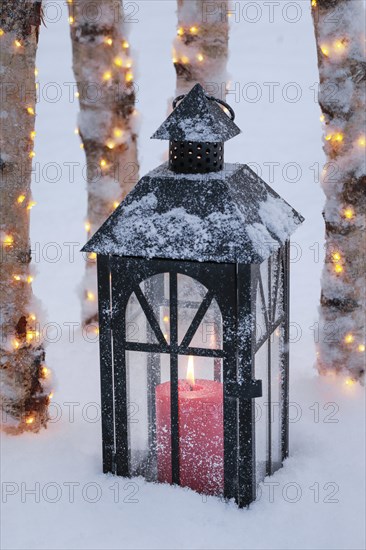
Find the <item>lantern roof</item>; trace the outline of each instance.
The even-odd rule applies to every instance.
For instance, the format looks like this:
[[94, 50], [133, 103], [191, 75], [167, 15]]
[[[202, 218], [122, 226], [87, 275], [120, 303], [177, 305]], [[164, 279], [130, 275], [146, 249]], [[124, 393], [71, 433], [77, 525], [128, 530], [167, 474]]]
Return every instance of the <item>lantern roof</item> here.
[[224, 142], [238, 135], [241, 131], [233, 121], [233, 117], [230, 118], [219, 105], [215, 99], [207, 95], [200, 84], [196, 84], [187, 95], [176, 99], [183, 99], [153, 135], [151, 139], [157, 139], [184, 142], [202, 142], [211, 143]]
[[166, 162], [142, 177], [134, 188], [84, 247], [83, 251], [106, 255], [131, 256], [135, 257], [231, 263], [260, 263], [273, 254], [290, 236], [303, 221], [303, 217], [297, 212], [256, 174], [247, 165], [225, 164], [222, 171], [206, 174], [177, 174], [169, 169]]

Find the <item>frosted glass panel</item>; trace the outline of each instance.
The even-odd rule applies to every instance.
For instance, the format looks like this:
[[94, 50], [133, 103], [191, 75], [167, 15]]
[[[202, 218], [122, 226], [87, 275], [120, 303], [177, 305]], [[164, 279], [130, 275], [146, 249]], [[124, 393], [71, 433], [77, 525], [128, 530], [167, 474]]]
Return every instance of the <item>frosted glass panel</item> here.
[[283, 349], [283, 331], [282, 327], [278, 327], [272, 335], [271, 340], [271, 396], [272, 406], [271, 433], [272, 471], [276, 470], [281, 466], [282, 458], [282, 426], [283, 404], [283, 357], [282, 353]]
[[268, 451], [269, 447], [268, 434], [268, 343], [266, 342], [258, 351], [255, 356], [255, 379], [262, 380], [262, 386], [263, 392], [262, 397], [255, 399], [255, 441], [256, 463], [256, 469], [257, 483], [263, 480], [266, 475], [267, 469], [267, 464], [269, 455]]

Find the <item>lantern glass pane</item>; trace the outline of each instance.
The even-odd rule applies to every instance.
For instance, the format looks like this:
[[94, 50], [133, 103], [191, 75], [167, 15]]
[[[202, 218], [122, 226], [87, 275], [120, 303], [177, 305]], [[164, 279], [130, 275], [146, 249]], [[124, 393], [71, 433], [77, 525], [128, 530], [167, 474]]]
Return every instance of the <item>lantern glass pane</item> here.
[[268, 425], [268, 340], [260, 348], [255, 355], [255, 379], [262, 380], [262, 397], [255, 399], [255, 441], [256, 463], [256, 478], [257, 483], [263, 480], [267, 474], [269, 456]]
[[266, 260], [260, 264], [260, 275], [263, 289], [265, 305], [266, 309], [268, 307], [269, 285], [269, 279], [268, 274], [269, 264], [268, 260]]
[[261, 294], [260, 286], [259, 283], [257, 287], [256, 302], [256, 343], [260, 342], [267, 334], [267, 329], [265, 316], [264, 311], [264, 305]]
[[[143, 281], [139, 286], [148, 305], [155, 318], [166, 341], [169, 343], [170, 339], [170, 329], [169, 306], [169, 273], [160, 273], [149, 278]], [[155, 339], [154, 331], [151, 328], [150, 322], [148, 325], [148, 337], [151, 333]], [[152, 343], [154, 342], [150, 339], [146, 341]]]
[[180, 484], [199, 492], [210, 495], [222, 495], [224, 486], [223, 408], [222, 359], [192, 356], [179, 356], [178, 362], [179, 390], [179, 442], [180, 464]]
[[140, 303], [137, 298], [135, 293], [132, 293], [129, 299], [126, 310], [126, 338], [128, 342], [143, 343], [157, 343], [157, 339], [145, 314]]
[[[169, 358], [167, 354], [148, 353], [142, 352], [126, 351], [127, 380], [128, 439], [130, 452], [129, 459], [129, 467], [131, 475], [142, 475], [150, 480], [157, 480], [157, 456], [156, 423], [157, 412], [156, 401], [157, 388], [164, 382], [169, 383], [170, 375]], [[170, 419], [170, 404], [166, 409]]]
[[282, 459], [282, 441], [283, 435], [282, 431], [283, 409], [283, 380], [284, 376], [283, 347], [283, 329], [280, 325], [274, 332], [271, 339], [271, 401], [272, 405], [271, 432], [271, 452], [272, 472], [281, 467]]

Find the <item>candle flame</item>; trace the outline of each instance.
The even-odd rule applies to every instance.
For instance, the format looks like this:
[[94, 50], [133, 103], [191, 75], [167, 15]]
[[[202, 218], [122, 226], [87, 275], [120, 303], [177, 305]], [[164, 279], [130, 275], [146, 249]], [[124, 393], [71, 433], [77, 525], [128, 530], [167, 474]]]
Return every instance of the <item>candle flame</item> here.
[[191, 386], [194, 386], [195, 384], [194, 365], [194, 363], [193, 356], [189, 356], [188, 360], [186, 378], [188, 382], [189, 382]]

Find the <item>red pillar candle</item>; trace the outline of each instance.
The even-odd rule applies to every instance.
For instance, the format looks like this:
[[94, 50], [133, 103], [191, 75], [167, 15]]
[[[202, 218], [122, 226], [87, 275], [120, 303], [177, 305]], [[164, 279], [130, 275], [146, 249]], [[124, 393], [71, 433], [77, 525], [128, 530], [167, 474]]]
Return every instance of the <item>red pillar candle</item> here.
[[[223, 456], [223, 386], [221, 382], [199, 379], [195, 381], [178, 380], [179, 437], [180, 485], [188, 487], [198, 492], [206, 494], [221, 494], [223, 490], [224, 475]], [[158, 481], [171, 483], [172, 479], [171, 452], [171, 440], [170, 381], [157, 385], [156, 392], [157, 460], [158, 464]]]

